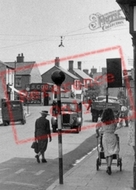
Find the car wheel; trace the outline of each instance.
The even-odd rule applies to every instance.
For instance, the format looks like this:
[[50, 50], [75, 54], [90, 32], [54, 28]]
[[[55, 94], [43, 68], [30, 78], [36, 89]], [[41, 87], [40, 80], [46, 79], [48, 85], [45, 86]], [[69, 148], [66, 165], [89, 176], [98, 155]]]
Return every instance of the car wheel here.
[[79, 126], [79, 133], [81, 130], [81, 126]]
[[57, 129], [56, 125], [52, 125], [52, 128], [53, 132], [56, 132], [56, 127]]
[[79, 133], [80, 131], [80, 127], [79, 125], [76, 129], [76, 133]]
[[21, 123], [24, 125], [26, 122], [27, 121], [23, 119], [22, 121], [21, 119]]
[[8, 126], [8, 122], [7, 121], [3, 121], [3, 125], [6, 126]]

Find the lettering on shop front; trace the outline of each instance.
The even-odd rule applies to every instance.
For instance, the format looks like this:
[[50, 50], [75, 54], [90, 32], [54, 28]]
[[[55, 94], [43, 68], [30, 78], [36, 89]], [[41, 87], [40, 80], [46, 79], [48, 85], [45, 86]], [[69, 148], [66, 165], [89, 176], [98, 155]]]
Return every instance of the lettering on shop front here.
[[30, 86], [30, 90], [44, 91], [52, 90], [52, 86], [48, 84], [31, 84]]

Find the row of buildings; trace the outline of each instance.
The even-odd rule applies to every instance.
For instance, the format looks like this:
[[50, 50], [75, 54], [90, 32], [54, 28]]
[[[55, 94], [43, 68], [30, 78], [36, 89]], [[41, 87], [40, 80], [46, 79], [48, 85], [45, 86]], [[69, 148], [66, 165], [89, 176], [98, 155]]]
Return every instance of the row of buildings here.
[[[65, 75], [65, 79], [61, 87], [61, 97], [71, 97], [79, 98], [83, 99], [88, 88], [92, 85], [99, 84], [100, 81], [102, 85], [100, 86], [101, 94], [105, 94], [105, 91], [107, 83], [105, 82], [103, 83], [101, 82], [107, 73], [107, 69], [102, 67], [102, 72], [97, 72], [97, 69], [93, 67], [89, 74], [89, 70], [87, 69], [82, 70], [82, 62], [80, 61], [77, 62], [77, 68], [74, 67], [74, 61], [69, 59], [68, 64], [68, 70], [67, 70], [60, 66], [60, 61], [57, 56], [54, 61], [54, 66], [50, 69], [46, 71], [41, 75], [38, 66], [38, 64], [34, 61], [25, 62], [23, 54], [18, 54], [15, 62], [5, 62], [7, 63], [0, 62], [1, 79], [0, 86], [0, 100], [5, 99], [22, 99], [30, 104], [47, 105], [52, 104], [53, 99], [56, 98], [56, 94], [57, 90], [56, 87], [51, 78], [52, 73], [57, 70], [63, 71]], [[116, 96], [119, 89], [109, 89], [109, 94]]]

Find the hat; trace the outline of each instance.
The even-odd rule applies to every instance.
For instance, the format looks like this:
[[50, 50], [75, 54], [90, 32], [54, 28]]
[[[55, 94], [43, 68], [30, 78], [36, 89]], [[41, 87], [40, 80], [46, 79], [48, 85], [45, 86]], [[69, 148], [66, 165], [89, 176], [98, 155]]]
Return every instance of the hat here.
[[48, 111], [41, 111], [40, 113], [45, 115], [49, 115]]

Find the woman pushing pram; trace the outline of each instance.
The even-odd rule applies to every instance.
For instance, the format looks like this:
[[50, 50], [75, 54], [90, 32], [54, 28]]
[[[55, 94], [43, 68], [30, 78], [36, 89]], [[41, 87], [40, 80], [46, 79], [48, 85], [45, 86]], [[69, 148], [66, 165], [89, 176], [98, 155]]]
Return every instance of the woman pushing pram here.
[[100, 151], [104, 151], [104, 155], [106, 160], [107, 165], [107, 169], [106, 171], [110, 176], [112, 172], [111, 167], [112, 162], [114, 154], [115, 156], [116, 154], [118, 159], [119, 157], [119, 144], [116, 133], [115, 132], [118, 127], [117, 126], [117, 121], [115, 119], [114, 113], [112, 109], [110, 108], [106, 108], [108, 109], [105, 109], [102, 115], [101, 120], [96, 126], [96, 137], [98, 138], [100, 135], [100, 130], [102, 134], [100, 140], [102, 141], [101, 148], [103, 148], [104, 149]]

